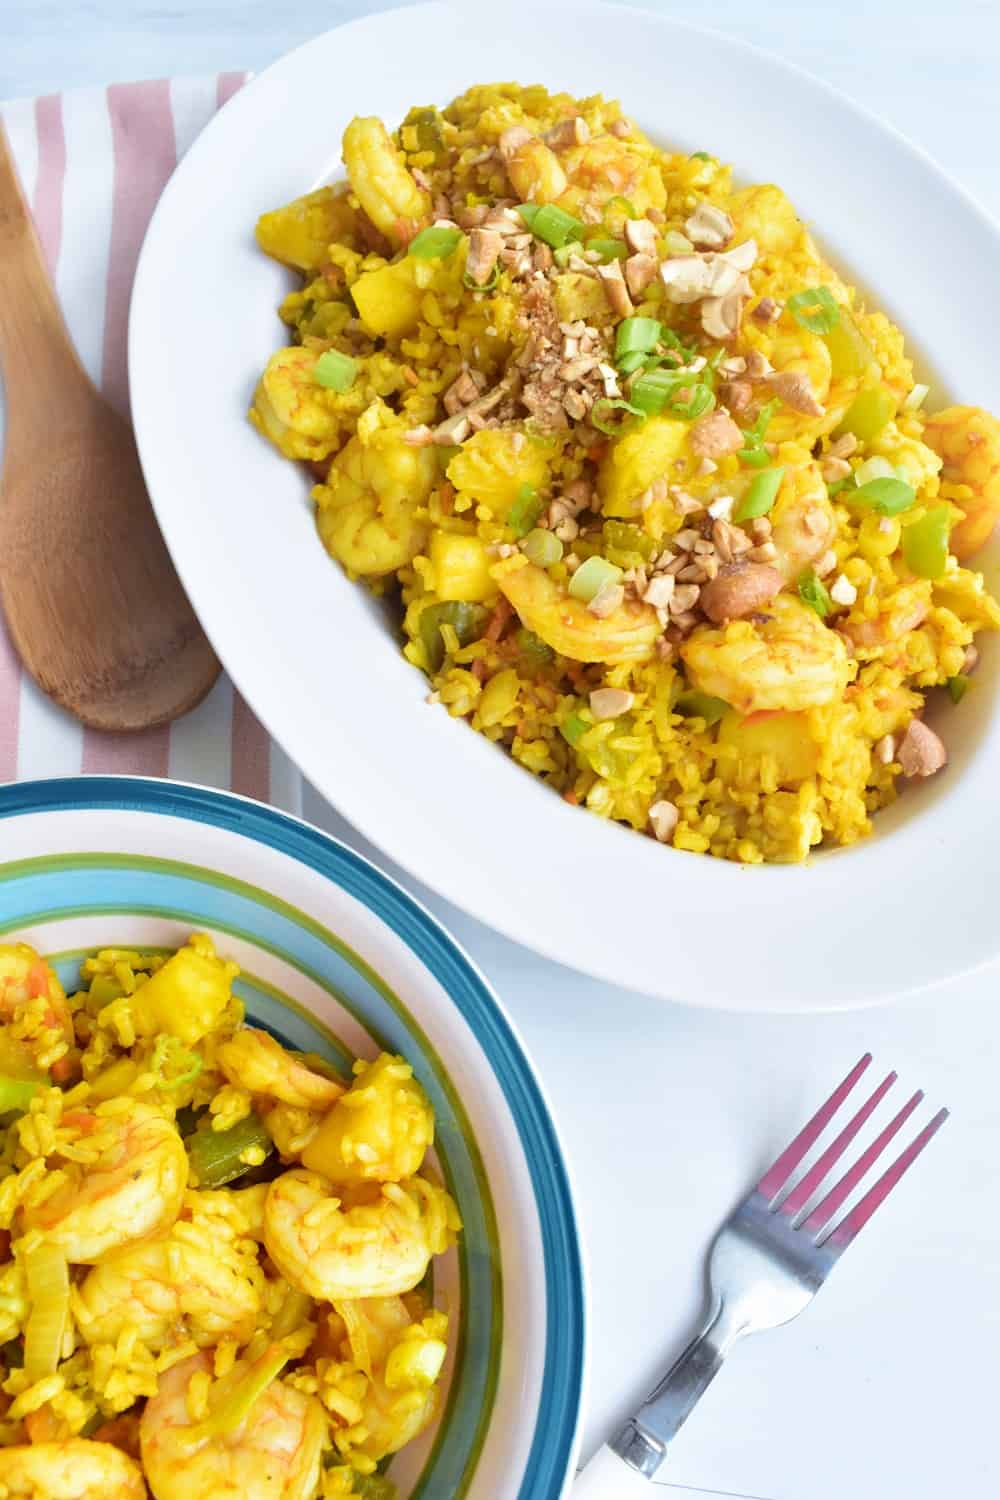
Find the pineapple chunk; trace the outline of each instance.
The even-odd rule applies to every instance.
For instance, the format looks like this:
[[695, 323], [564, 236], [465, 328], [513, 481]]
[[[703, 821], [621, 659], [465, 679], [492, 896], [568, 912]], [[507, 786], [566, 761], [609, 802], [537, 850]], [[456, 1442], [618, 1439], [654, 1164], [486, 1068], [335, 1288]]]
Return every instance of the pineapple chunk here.
[[337, 194], [329, 187], [323, 187], [259, 218], [256, 228], [257, 243], [265, 253], [282, 263], [303, 271], [317, 270], [329, 259], [329, 247], [332, 242], [351, 238], [356, 218], [345, 194]]
[[430, 558], [434, 573], [434, 592], [443, 601], [481, 602], [496, 595], [497, 587], [490, 575], [491, 561], [482, 542], [474, 535], [435, 532], [430, 543]]
[[723, 779], [742, 785], [759, 786], [764, 758], [773, 760], [777, 786], [794, 787], [816, 774], [821, 746], [810, 735], [809, 718], [807, 712], [765, 712], [744, 717], [736, 711], [729, 711], [720, 722], [717, 742], [720, 747], [731, 746], [737, 751], [736, 757], [720, 756], [719, 769]]
[[398, 262], [362, 274], [354, 283], [351, 290], [361, 320], [370, 333], [384, 337], [401, 337], [412, 331], [419, 321], [422, 293], [415, 281], [414, 267], [417, 263], [411, 258], [404, 258]]
[[210, 939], [202, 935], [196, 935], [145, 982], [131, 997], [130, 1010], [136, 1033], [143, 1037], [171, 1034], [187, 1045], [194, 1044], [215, 1027], [231, 999], [231, 981], [239, 971], [236, 964], [218, 959]]
[[602, 462], [598, 479], [598, 491], [602, 501], [603, 514], [608, 517], [630, 518], [641, 514], [643, 509], [641, 496], [657, 478], [667, 478], [672, 474], [675, 461], [684, 455], [691, 424], [665, 416], [652, 416], [640, 428], [626, 434], [611, 445]]
[[337, 1186], [354, 1183], [400, 1181], [416, 1173], [434, 1136], [433, 1113], [422, 1088], [413, 1077], [412, 1069], [402, 1058], [383, 1053], [372, 1063], [360, 1061], [355, 1064], [356, 1080], [323, 1119], [316, 1133], [302, 1152], [302, 1162], [309, 1170], [319, 1172]]

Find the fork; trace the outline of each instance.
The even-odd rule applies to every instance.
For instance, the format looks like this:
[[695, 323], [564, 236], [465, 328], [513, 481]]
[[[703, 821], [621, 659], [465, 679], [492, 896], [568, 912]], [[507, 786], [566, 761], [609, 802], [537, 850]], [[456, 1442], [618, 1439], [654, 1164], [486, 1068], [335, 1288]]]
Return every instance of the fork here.
[[803, 1311], [846, 1250], [948, 1117], [948, 1109], [940, 1110], [871, 1187], [834, 1226], [839, 1211], [925, 1096], [918, 1090], [810, 1212], [807, 1207], [841, 1156], [895, 1083], [896, 1072], [889, 1073], [796, 1184], [782, 1197], [799, 1165], [833, 1119], [873, 1060], [870, 1052], [861, 1059], [718, 1230], [709, 1255], [709, 1312], [703, 1327], [635, 1415], [580, 1473], [573, 1488], [573, 1500], [620, 1500], [649, 1495], [646, 1483], [664, 1463], [668, 1447], [738, 1340], [747, 1335], [783, 1325]]

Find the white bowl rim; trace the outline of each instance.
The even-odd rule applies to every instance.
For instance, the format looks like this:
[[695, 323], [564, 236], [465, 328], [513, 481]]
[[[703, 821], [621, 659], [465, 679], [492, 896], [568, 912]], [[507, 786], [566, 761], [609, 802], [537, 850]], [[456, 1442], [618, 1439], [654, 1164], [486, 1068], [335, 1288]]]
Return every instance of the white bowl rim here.
[[[963, 704], [959, 720], [977, 732], [943, 786], [908, 791], [903, 818], [893, 809], [880, 814], [877, 835], [858, 848], [821, 855], [810, 868], [748, 868], [706, 859], [692, 860], [567, 809], [487, 745], [447, 745], [435, 792], [477, 787], [484, 842], [498, 851], [487, 866], [462, 847], [470, 816], [460, 808], [436, 807], [442, 831], [417, 807], [408, 787], [375, 775], [389, 763], [377, 733], [363, 747], [329, 743], [282, 676], [280, 661], [246, 611], [233, 618], [211, 558], [203, 555], [194, 520], [207, 511], [182, 493], [193, 472], [176, 457], [186, 424], [171, 412], [171, 372], [155, 343], [166, 327], [155, 306], [195, 204], [206, 205], [207, 177], [226, 160], [239, 178], [237, 141], [279, 101], [289, 107], [329, 54], [417, 37], [436, 22], [436, 46], [470, 45], [470, 18], [457, 7], [437, 3], [363, 17], [305, 43], [260, 75], [219, 114], [180, 165], [160, 202], [140, 258], [129, 329], [133, 411], [147, 481], [172, 555], [210, 636], [244, 696], [309, 777], [363, 833], [414, 875], [484, 921], [555, 960], [641, 991], [694, 1004], [743, 1011], [842, 1010], [881, 1002], [973, 971], [993, 960], [1000, 945], [986, 902], [1000, 865], [1000, 841], [984, 836], [991, 793], [990, 761], [1000, 748], [1000, 719]], [[926, 282], [917, 202], [929, 191], [936, 204], [934, 256], [955, 257], [964, 272], [924, 302], [925, 336], [970, 391], [1000, 407], [1000, 388], [987, 360], [954, 329], [975, 328], [973, 288], [1000, 246], [995, 225], [923, 152], [830, 86], [754, 46], [641, 10], [583, 2], [573, 8], [574, 38], [559, 37], [564, 50], [602, 40], [601, 67], [626, 72], [609, 21], [626, 22], [639, 64], [653, 46], [705, 60], [721, 98], [747, 74], [757, 82], [755, 132], [779, 149], [769, 112], [793, 103], [810, 112], [811, 159], [833, 140], [826, 190], [862, 205], [866, 196], [845, 163], [851, 155], [877, 174], [884, 204], [875, 251], [865, 251], [858, 227], [841, 213], [836, 240], [863, 285], [880, 281], [889, 263], [897, 274], [897, 304]], [[407, 715], [417, 690], [382, 658], [370, 663]], [[549, 56], [559, 7], [544, 15], [534, 8], [532, 66]], [[778, 176], [807, 210], [817, 202], [806, 175], [789, 164]], [[446, 745], [442, 728], [429, 722], [418, 733], [425, 757]], [[579, 869], [601, 870], [601, 892], [579, 888]], [[490, 46], [501, 70], [508, 54], [492, 18]], [[307, 171], [287, 184], [286, 198], [319, 178]], [[485, 806], [493, 788], [500, 810]]]

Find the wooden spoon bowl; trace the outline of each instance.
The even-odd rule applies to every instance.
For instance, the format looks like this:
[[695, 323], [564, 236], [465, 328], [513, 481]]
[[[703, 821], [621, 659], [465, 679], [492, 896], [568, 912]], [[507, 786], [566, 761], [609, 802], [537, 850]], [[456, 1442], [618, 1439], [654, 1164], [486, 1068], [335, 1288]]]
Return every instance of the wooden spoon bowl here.
[[49, 696], [87, 725], [104, 730], [138, 730], [171, 721], [200, 703], [215, 681], [221, 668], [182, 589], [151, 508], [130, 427], [97, 392], [80, 364], [53, 293], [4, 134], [0, 126], [0, 366], [4, 375], [6, 434], [0, 489], [0, 597], [11, 637], [27, 669]]

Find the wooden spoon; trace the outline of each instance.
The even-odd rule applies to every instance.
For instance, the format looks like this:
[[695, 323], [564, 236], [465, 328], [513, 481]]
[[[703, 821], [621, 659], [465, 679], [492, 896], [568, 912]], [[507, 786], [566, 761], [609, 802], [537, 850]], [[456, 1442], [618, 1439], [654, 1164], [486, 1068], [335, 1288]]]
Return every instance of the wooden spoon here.
[[48, 695], [86, 724], [102, 730], [138, 730], [170, 721], [194, 707], [210, 690], [221, 668], [183, 592], [150, 505], [130, 427], [99, 394], [81, 366], [56, 301], [4, 133], [0, 125], [0, 359], [6, 398], [6, 439], [0, 487], [0, 596], [12, 639], [29, 671]]

